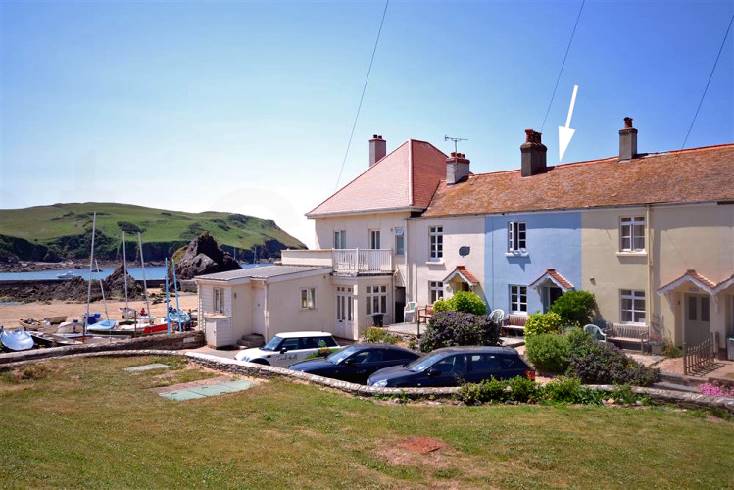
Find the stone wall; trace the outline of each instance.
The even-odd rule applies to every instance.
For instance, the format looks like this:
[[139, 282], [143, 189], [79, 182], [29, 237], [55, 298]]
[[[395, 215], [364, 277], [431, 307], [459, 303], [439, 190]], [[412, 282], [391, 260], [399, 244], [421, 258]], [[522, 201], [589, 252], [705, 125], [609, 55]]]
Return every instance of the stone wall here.
[[59, 347], [35, 349], [25, 351], [0, 354], [0, 365], [36, 359], [41, 359], [55, 357], [63, 357], [76, 354], [122, 350], [142, 350], [146, 349], [167, 350], [174, 350], [188, 348], [193, 349], [205, 345], [204, 333], [200, 331], [192, 332], [174, 333], [169, 336], [165, 334], [143, 336], [135, 338], [105, 341], [99, 343]]

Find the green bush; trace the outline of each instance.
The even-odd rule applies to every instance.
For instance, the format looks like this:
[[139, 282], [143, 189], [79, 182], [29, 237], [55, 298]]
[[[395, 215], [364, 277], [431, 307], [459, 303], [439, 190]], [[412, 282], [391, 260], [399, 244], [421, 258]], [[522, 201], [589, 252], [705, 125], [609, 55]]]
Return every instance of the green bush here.
[[524, 334], [526, 338], [539, 334], [556, 333], [561, 333], [562, 321], [561, 316], [553, 312], [546, 313], [537, 313], [530, 315], [525, 324]]
[[678, 347], [670, 340], [666, 340], [663, 345], [662, 354], [667, 357], [673, 358], [677, 358], [682, 357], [682, 350]]
[[487, 315], [487, 307], [483, 300], [475, 293], [468, 291], [457, 291], [452, 297], [438, 300], [433, 304], [433, 309], [434, 313], [450, 311], [455, 311], [474, 314], [475, 315]]
[[516, 376], [509, 380], [509, 386], [511, 394], [512, 400], [523, 403], [537, 402], [540, 396], [540, 389], [537, 383], [525, 377], [520, 376]]
[[601, 404], [604, 397], [604, 393], [582, 385], [579, 379], [572, 377], [562, 377], [564, 376], [555, 379], [543, 386], [542, 391], [542, 397], [543, 401], [551, 403], [574, 404]]
[[467, 405], [478, 405], [484, 403], [501, 403], [511, 399], [511, 394], [508, 381], [493, 378], [477, 383], [468, 383], [461, 386], [459, 394], [459, 398]]
[[591, 322], [594, 317], [594, 313], [596, 306], [595, 298], [592, 293], [585, 291], [576, 291], [572, 290], [566, 292], [554, 302], [549, 310], [561, 316], [564, 325], [576, 326], [580, 327]]
[[568, 366], [570, 348], [567, 337], [563, 335], [553, 334], [538, 334], [530, 337], [526, 339], [526, 354], [531, 363], [539, 370], [543, 372], [560, 374], [565, 372]]
[[573, 354], [577, 354], [591, 350], [597, 343], [593, 337], [582, 329], [577, 327], [569, 329], [565, 334], [569, 344], [570, 352]]
[[656, 382], [659, 378], [659, 369], [643, 366], [627, 356], [616, 347], [610, 344], [596, 342], [592, 340], [591, 344], [583, 340], [582, 335], [577, 335], [573, 345], [569, 340], [569, 352], [567, 373], [579, 378], [583, 383], [594, 384], [632, 384], [642, 386], [647, 386]]
[[369, 343], [380, 343], [395, 344], [400, 340], [399, 337], [390, 333], [386, 330], [382, 328], [378, 327], [369, 327], [366, 331], [364, 336], [364, 340]]
[[429, 321], [428, 325], [420, 340], [420, 351], [428, 352], [442, 347], [476, 345], [499, 345], [499, 327], [490, 321], [489, 317], [459, 312], [440, 312], [434, 314]]

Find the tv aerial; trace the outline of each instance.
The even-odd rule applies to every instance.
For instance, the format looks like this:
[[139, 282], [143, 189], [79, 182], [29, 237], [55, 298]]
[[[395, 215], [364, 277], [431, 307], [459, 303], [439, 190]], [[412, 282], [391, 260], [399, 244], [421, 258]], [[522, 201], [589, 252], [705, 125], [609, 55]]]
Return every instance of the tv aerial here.
[[445, 134], [444, 141], [453, 141], [455, 149], [455, 152], [458, 152], [458, 143], [461, 141], [468, 141], [468, 139], [467, 138], [457, 137], [453, 137], [446, 135]]

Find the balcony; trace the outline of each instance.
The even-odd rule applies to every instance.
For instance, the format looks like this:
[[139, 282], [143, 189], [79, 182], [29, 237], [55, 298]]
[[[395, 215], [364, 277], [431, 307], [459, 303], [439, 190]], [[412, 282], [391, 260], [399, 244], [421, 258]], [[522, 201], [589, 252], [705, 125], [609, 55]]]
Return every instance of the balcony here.
[[392, 249], [317, 249], [315, 250], [282, 250], [281, 255], [281, 264], [286, 265], [317, 266], [330, 267], [337, 274], [349, 275], [393, 273]]

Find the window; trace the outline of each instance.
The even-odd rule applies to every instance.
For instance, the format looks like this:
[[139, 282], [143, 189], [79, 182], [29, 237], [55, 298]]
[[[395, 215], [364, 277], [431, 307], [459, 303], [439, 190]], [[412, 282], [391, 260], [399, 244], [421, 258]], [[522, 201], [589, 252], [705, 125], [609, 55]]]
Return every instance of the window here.
[[510, 221], [508, 224], [508, 252], [512, 253], [517, 252], [525, 251], [526, 247], [526, 222], [518, 222]]
[[341, 287], [337, 287], [336, 304], [337, 302], [337, 321], [353, 321], [352, 306], [352, 288]]
[[404, 247], [405, 249], [404, 230], [402, 227], [397, 227], [394, 229], [395, 237], [395, 255], [399, 256], [403, 256], [405, 252]]
[[316, 307], [316, 288], [302, 288], [301, 291], [301, 308], [305, 310], [314, 310]]
[[429, 281], [429, 293], [430, 303], [432, 304], [439, 299], [443, 298], [443, 283], [440, 281]]
[[645, 217], [623, 217], [620, 221], [620, 250], [624, 252], [645, 252]]
[[637, 290], [621, 290], [621, 321], [624, 323], [645, 323], [646, 316], [645, 313], [645, 291]]
[[443, 226], [429, 226], [430, 259], [436, 261], [443, 259]]
[[367, 315], [381, 314], [385, 314], [387, 309], [387, 299], [386, 286], [366, 286], [367, 311]]
[[337, 345], [334, 339], [330, 336], [326, 337], [306, 337], [300, 338], [300, 349], [316, 349], [329, 347], [333, 347]]
[[299, 338], [285, 338], [281, 344], [279, 349], [285, 349], [286, 351], [297, 350], [299, 349]]
[[333, 249], [344, 249], [347, 247], [346, 242], [346, 230], [339, 230], [334, 232], [334, 240]]
[[375, 250], [380, 249], [380, 230], [369, 230], [369, 248]]
[[440, 374], [446, 376], [463, 377], [466, 372], [466, 355], [461, 354], [447, 357], [431, 366], [433, 368], [438, 370]]
[[511, 300], [510, 311], [513, 313], [527, 313], [527, 287], [518, 285], [510, 285], [510, 292]]
[[214, 296], [214, 313], [224, 314], [224, 290], [221, 288], [213, 288]]

